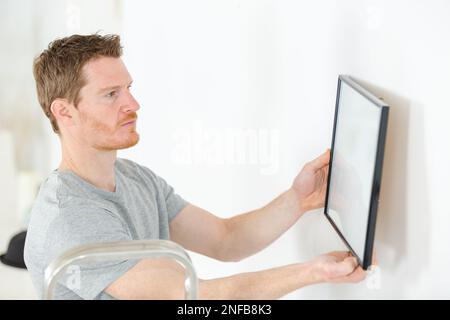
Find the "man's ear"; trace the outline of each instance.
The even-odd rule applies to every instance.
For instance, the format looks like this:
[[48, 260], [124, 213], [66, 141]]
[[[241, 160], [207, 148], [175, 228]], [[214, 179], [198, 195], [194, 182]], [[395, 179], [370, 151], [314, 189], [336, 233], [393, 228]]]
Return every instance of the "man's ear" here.
[[75, 120], [76, 118], [76, 108], [70, 103], [65, 99], [58, 98], [53, 101], [50, 107], [50, 111], [56, 119], [59, 125], [59, 126], [63, 126], [67, 127], [72, 126], [76, 124]]

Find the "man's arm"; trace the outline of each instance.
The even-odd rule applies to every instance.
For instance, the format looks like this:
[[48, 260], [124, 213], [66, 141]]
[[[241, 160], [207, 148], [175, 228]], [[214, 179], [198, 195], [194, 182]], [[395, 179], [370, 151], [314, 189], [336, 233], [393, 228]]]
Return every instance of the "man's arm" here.
[[294, 181], [291, 187], [271, 202], [262, 208], [227, 219], [221, 219], [207, 211], [190, 204], [180, 212], [172, 221], [170, 225], [171, 239], [189, 250], [203, 254], [222, 261], [237, 261], [256, 253], [269, 245], [291, 227], [301, 216], [305, 212], [309, 210], [322, 207], [324, 202], [328, 172], [329, 150], [319, 157], [306, 164]]
[[[244, 273], [217, 279], [199, 281], [199, 299], [277, 299], [289, 293], [307, 285], [323, 282], [358, 282], [365, 278], [365, 273], [357, 264], [356, 259], [352, 257], [346, 252], [333, 252], [326, 255], [320, 256], [310, 262], [302, 264], [295, 264], [254, 272]], [[165, 259], [153, 260], [146, 259], [141, 261], [108, 287], [105, 291], [112, 296], [118, 299], [184, 299], [184, 269], [174, 261]]]

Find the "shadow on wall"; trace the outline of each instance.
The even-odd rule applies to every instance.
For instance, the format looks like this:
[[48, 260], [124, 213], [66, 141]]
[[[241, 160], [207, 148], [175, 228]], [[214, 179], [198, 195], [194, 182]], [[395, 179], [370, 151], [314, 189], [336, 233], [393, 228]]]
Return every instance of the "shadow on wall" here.
[[[376, 240], [377, 253], [381, 270], [386, 269], [391, 274], [401, 271], [401, 278], [413, 279], [421, 273], [429, 260], [430, 232], [430, 220], [428, 200], [428, 190], [426, 180], [425, 146], [423, 109], [422, 105], [414, 104], [414, 111], [410, 101], [387, 90], [360, 79], [355, 79], [375, 94], [382, 98], [390, 105], [388, 131], [385, 152], [381, 190], [377, 221]], [[405, 290], [396, 284], [395, 288], [390, 288], [398, 294], [398, 290]], [[413, 143], [409, 143], [410, 137], [414, 137]], [[414, 123], [413, 132], [409, 128]], [[414, 187], [414, 194], [410, 193]]]
[[[307, 298], [355, 299], [366, 298], [402, 298], [410, 296], [420, 296], [422, 293], [409, 291], [407, 286], [412, 286], [424, 275], [430, 259], [431, 228], [429, 198], [427, 183], [423, 106], [398, 95], [391, 91], [355, 77], [359, 83], [378, 96], [383, 98], [390, 106], [388, 129], [385, 151], [380, 199], [378, 211], [375, 245], [380, 274], [379, 283], [372, 285], [370, 278], [366, 283], [335, 286], [328, 285], [314, 286], [302, 289], [303, 296]], [[303, 260], [307, 260], [318, 254], [334, 250], [345, 250], [338, 237], [322, 214], [308, 214], [297, 224], [301, 235], [300, 248]]]

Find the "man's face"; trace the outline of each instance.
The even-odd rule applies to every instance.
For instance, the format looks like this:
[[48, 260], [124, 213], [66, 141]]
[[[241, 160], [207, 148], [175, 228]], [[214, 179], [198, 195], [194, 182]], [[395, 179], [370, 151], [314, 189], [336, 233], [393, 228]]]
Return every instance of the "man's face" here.
[[115, 150], [127, 148], [135, 145], [139, 140], [139, 135], [136, 131], [137, 112], [139, 105], [130, 92], [132, 80], [124, 64], [120, 58], [102, 57], [87, 63], [83, 68], [83, 72], [87, 83], [80, 91], [80, 99], [77, 108], [79, 112], [78, 126], [80, 138], [90, 146], [99, 150]]

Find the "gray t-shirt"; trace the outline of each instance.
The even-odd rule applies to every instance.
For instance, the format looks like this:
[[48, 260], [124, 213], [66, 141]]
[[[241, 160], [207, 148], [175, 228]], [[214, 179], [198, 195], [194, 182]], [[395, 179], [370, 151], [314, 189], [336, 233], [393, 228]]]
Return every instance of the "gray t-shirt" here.
[[[39, 297], [42, 298], [44, 287], [44, 271], [51, 261], [69, 249], [89, 243], [130, 240], [157, 239], [169, 239], [169, 222], [189, 203], [174, 192], [173, 188], [163, 179], [147, 168], [125, 159], [117, 159], [115, 163], [115, 173], [116, 191], [110, 192], [97, 188], [70, 171], [53, 171], [43, 183], [33, 207], [27, 233], [24, 256], [26, 264]], [[68, 272], [60, 278], [54, 292], [54, 299], [113, 299], [104, 290], [113, 282], [136, 264], [138, 260], [125, 260], [114, 262], [90, 263], [74, 269], [69, 267]], [[77, 272], [78, 279], [74, 282], [73, 272]]]

